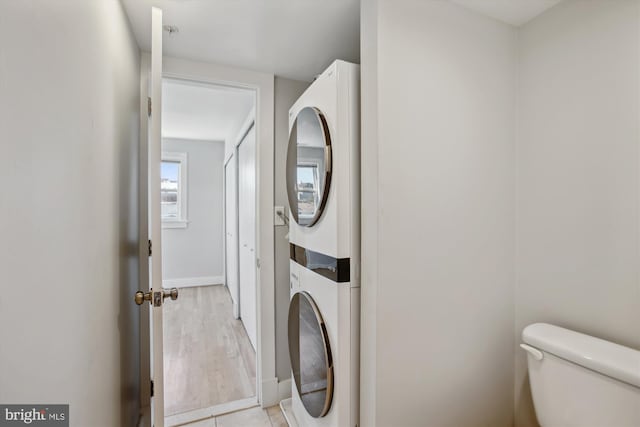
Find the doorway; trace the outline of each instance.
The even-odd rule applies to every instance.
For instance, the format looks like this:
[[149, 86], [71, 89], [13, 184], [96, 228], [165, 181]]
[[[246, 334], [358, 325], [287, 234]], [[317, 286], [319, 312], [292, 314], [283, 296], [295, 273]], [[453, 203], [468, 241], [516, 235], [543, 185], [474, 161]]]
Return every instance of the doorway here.
[[[211, 418], [227, 412], [239, 410], [257, 404], [265, 408], [275, 405], [281, 400], [282, 391], [291, 388], [279, 382], [276, 376], [275, 341], [274, 234], [273, 218], [274, 188], [274, 75], [219, 65], [164, 56], [160, 65], [151, 54], [143, 54], [141, 63], [140, 108], [141, 115], [140, 176], [140, 197], [142, 205], [140, 216], [139, 250], [140, 254], [141, 288], [150, 292], [138, 292], [145, 295], [144, 301], [150, 301], [153, 277], [162, 277], [161, 263], [153, 264], [152, 259], [160, 259], [162, 253], [160, 207], [159, 197], [154, 195], [155, 190], [160, 194], [160, 187], [148, 179], [153, 175], [160, 176], [161, 156], [161, 119], [155, 112], [162, 110], [151, 106], [161, 104], [162, 92], [162, 79], [173, 79], [200, 85], [210, 85], [233, 89], [243, 89], [253, 91], [255, 107], [254, 116], [256, 162], [256, 287], [257, 291], [256, 396], [247, 400], [236, 401], [222, 408], [216, 407], [175, 415], [166, 420], [168, 425], [175, 425], [197, 419]], [[164, 411], [164, 390], [163, 334], [159, 335], [153, 325], [163, 318], [163, 312], [168, 305], [155, 306], [151, 304], [142, 306], [140, 330], [141, 348], [141, 367], [140, 371], [142, 417], [143, 425], [151, 427], [151, 413], [165, 420]], [[154, 29], [156, 25], [158, 10], [154, 8]], [[153, 284], [153, 288], [162, 288], [163, 282]], [[168, 295], [169, 287], [163, 291]], [[157, 207], [152, 200], [155, 196]], [[225, 140], [225, 153], [228, 146]]]
[[[164, 389], [165, 425], [172, 426], [245, 407], [257, 405], [257, 347], [255, 343], [257, 327], [255, 284], [256, 273], [255, 252], [256, 243], [255, 226], [255, 134], [246, 131], [246, 122], [254, 122], [256, 94], [253, 90], [164, 77], [162, 87], [162, 152], [161, 175], [162, 263], [163, 288], [179, 288], [179, 299], [165, 307], [163, 323]], [[238, 158], [238, 165], [231, 171], [231, 158]]]

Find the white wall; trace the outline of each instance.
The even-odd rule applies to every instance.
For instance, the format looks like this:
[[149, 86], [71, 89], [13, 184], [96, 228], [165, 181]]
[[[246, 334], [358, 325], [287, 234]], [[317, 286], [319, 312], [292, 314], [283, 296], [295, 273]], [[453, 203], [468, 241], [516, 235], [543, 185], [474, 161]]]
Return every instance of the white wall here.
[[139, 410], [138, 309], [131, 300], [137, 287], [137, 191], [139, 52], [118, 0], [53, 2], [41, 0], [0, 1], [0, 182], [4, 183], [0, 205], [0, 270], [3, 276], [0, 309], [0, 401], [4, 403], [70, 403], [71, 426], [134, 426]]
[[[516, 338], [519, 342], [522, 329], [529, 323], [542, 321], [552, 323], [640, 349], [640, 286], [638, 282], [640, 249], [640, 183], [638, 179], [640, 172], [640, 7], [637, 1], [608, 1], [571, 1], [562, 3], [524, 26], [519, 33], [519, 135], [517, 155], [518, 216], [517, 233]], [[516, 426], [536, 426], [526, 374], [526, 358], [519, 350], [516, 354]]]
[[363, 165], [363, 260], [362, 353], [367, 362], [362, 368], [362, 427], [386, 425], [455, 427], [504, 426], [512, 425], [513, 377], [514, 184], [516, 33], [513, 28], [444, 1], [381, 0], [363, 3], [362, 39], [363, 125], [362, 151]]
[[[378, 220], [379, 198], [378, 160], [379, 156], [378, 120], [379, 116], [378, 101], [378, 0], [366, 1], [361, 2], [361, 112], [361, 272], [360, 372], [360, 426], [365, 427], [375, 427], [377, 422], [378, 377], [377, 366], [378, 360], [377, 347], [378, 304], [377, 299], [379, 285], [378, 262]], [[368, 214], [362, 214], [369, 208]]]
[[[288, 230], [287, 226], [275, 226], [275, 297], [276, 319], [276, 374], [280, 382], [291, 377], [291, 370], [288, 349], [288, 309], [290, 296], [289, 273], [289, 242], [287, 236]], [[309, 85], [309, 83], [292, 80], [276, 76], [275, 81], [275, 186], [275, 206], [285, 206], [285, 212], [289, 212], [289, 208], [286, 185], [286, 159], [289, 133], [288, 122], [289, 109]]]
[[[239, 144], [246, 134], [248, 129], [255, 123], [255, 103], [246, 114], [244, 118], [240, 124], [234, 128], [234, 129], [225, 140], [225, 160], [227, 159], [236, 153], [236, 149]], [[255, 97], [255, 91], [254, 94]]]
[[163, 280], [167, 286], [214, 284], [222, 284], [224, 280], [224, 226], [223, 222], [224, 204], [224, 141], [201, 141], [178, 139], [163, 139], [163, 152], [182, 152], [187, 154], [187, 186], [188, 224], [186, 228], [167, 228], [162, 230], [162, 238]]

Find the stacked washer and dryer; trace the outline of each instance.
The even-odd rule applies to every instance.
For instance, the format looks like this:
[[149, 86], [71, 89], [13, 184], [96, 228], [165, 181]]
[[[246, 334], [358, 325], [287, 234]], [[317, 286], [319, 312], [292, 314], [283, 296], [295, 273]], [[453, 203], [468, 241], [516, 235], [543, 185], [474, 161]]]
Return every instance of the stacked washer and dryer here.
[[359, 421], [360, 229], [360, 202], [359, 65], [337, 60], [312, 83], [290, 110], [289, 124], [290, 134], [287, 158], [287, 188], [290, 206], [290, 265], [289, 350], [292, 369], [292, 395], [291, 408], [295, 420], [288, 420], [302, 427], [336, 426], [355, 427]]

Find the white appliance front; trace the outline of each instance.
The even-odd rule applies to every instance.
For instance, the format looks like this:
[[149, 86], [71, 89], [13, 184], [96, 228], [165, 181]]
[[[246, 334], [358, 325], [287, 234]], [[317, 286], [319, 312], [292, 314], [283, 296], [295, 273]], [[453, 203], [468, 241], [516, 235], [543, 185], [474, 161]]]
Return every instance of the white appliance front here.
[[[358, 424], [359, 414], [359, 329], [360, 307], [360, 288], [336, 283], [329, 279], [325, 278], [291, 260], [291, 273], [298, 280], [293, 280], [291, 291], [292, 297], [299, 292], [304, 292], [311, 296], [322, 316], [326, 329], [331, 355], [333, 386], [328, 392], [332, 394], [330, 407], [326, 415], [319, 417], [311, 416], [305, 406], [294, 380], [292, 386], [292, 408], [299, 427], [344, 426], [354, 427]], [[297, 357], [308, 357], [307, 353]]]
[[[298, 133], [306, 130], [296, 120], [311, 108], [316, 114], [317, 128], [324, 126], [328, 136], [328, 147], [321, 169], [327, 165], [329, 187], [323, 205], [321, 193], [307, 198], [306, 190], [318, 187], [322, 193], [322, 180], [308, 182], [297, 176], [292, 168], [309, 166], [305, 159], [299, 162], [300, 154], [287, 162], [287, 181], [291, 206], [298, 210], [290, 212], [291, 285], [290, 328], [290, 354], [294, 371], [292, 377], [292, 409], [297, 422], [302, 427], [355, 427], [359, 422], [359, 387], [360, 249], [359, 86], [359, 66], [337, 60], [323, 73], [313, 83], [290, 109], [289, 127], [291, 136], [289, 151], [301, 145]], [[307, 299], [317, 312], [316, 320], [298, 318], [298, 301]], [[326, 328], [326, 337], [307, 338], [300, 332], [305, 324], [313, 323], [316, 331]], [[296, 203], [311, 203], [319, 210], [319, 215], [308, 214], [306, 223], [297, 222], [311, 205], [293, 207]], [[329, 376], [323, 381], [315, 381], [316, 368], [323, 365]], [[328, 395], [330, 405], [324, 412], [321, 404]], [[307, 355], [323, 362], [317, 363], [303, 360]], [[314, 372], [304, 373], [305, 361]], [[326, 340], [328, 344], [323, 348], [320, 344]], [[310, 351], [308, 345], [317, 345]], [[319, 399], [310, 397], [315, 393]]]

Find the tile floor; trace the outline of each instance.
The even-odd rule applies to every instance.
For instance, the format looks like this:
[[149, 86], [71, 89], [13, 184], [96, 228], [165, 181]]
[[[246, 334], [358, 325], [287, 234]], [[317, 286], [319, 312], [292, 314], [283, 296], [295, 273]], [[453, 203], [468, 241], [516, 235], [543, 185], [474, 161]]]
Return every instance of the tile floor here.
[[256, 407], [208, 419], [185, 425], [184, 427], [288, 427], [287, 423], [278, 405], [265, 409]]

